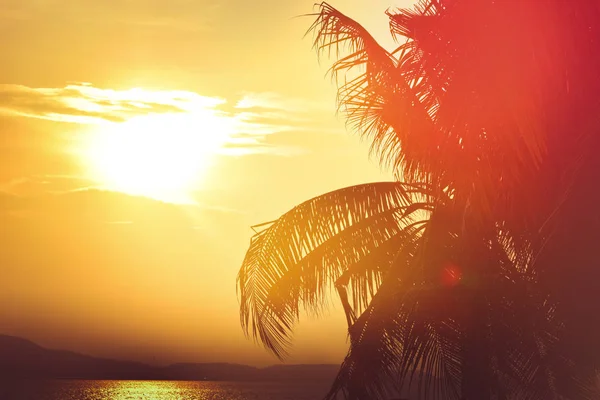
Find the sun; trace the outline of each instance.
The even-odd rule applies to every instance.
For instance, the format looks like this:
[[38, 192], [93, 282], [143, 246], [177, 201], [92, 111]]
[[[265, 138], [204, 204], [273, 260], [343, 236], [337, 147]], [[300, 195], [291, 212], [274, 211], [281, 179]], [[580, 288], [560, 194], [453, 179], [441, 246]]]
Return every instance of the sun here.
[[203, 112], [162, 114], [134, 117], [124, 122], [107, 124], [91, 133], [85, 145], [84, 159], [92, 178], [100, 182], [103, 188], [129, 194], [149, 197], [163, 201], [177, 203], [193, 203], [193, 192], [200, 187], [203, 178], [215, 155], [227, 140], [231, 128], [226, 118], [216, 115], [210, 109]]

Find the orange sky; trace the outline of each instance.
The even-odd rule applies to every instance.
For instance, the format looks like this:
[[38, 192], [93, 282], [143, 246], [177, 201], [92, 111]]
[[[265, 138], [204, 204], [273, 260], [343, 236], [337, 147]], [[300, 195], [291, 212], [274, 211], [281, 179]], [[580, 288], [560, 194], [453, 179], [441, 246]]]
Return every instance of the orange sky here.
[[[2, 278], [0, 285], [0, 333], [24, 336], [50, 347], [66, 348], [98, 355], [163, 363], [178, 361], [224, 361], [264, 365], [276, 362], [268, 353], [244, 338], [239, 323], [235, 277], [252, 232], [249, 226], [275, 218], [302, 200], [338, 187], [389, 178], [368, 160], [368, 147], [346, 132], [343, 121], [335, 116], [335, 90], [324, 74], [329, 64], [324, 58], [319, 66], [309, 38], [301, 39], [312, 18], [291, 18], [311, 11], [313, 1], [165, 0], [8, 0], [0, 3], [0, 156], [0, 220]], [[340, 362], [345, 352], [344, 321], [338, 308], [328, 318], [318, 321], [304, 320], [299, 326], [291, 362]], [[366, 25], [388, 45], [386, 7], [407, 5], [410, 1], [373, 0], [338, 0], [332, 4]]]

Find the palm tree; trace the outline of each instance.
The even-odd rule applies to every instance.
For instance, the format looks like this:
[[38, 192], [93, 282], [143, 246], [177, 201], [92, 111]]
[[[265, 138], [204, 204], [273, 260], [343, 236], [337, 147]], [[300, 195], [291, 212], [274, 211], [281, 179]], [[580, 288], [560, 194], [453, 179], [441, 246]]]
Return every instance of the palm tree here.
[[[599, 85], [600, 58], [594, 48], [600, 41], [600, 10], [597, 5], [581, 0], [566, 11], [560, 0], [549, 0], [542, 9], [537, 1], [455, 1], [426, 0], [412, 9], [389, 13], [392, 34], [408, 39], [393, 52], [386, 51], [357, 23], [323, 2], [313, 27], [316, 48], [339, 56], [331, 71], [339, 82], [339, 103], [350, 124], [371, 141], [373, 150], [384, 164], [392, 167], [398, 181], [367, 184], [343, 189], [306, 201], [263, 228], [253, 239], [238, 276], [243, 327], [278, 357], [286, 356], [290, 334], [302, 307], [318, 315], [328, 302], [330, 289], [335, 287], [347, 318], [350, 349], [327, 398], [343, 393], [349, 399], [384, 398], [390, 387], [398, 391], [415, 384], [420, 398], [461, 399], [507, 399], [594, 398], [589, 384], [598, 358], [583, 362], [572, 343], [579, 342], [583, 312], [572, 318], [576, 302], [567, 301], [566, 290], [556, 283], [573, 276], [555, 260], [565, 261], [561, 246], [589, 255], [595, 241], [577, 242], [577, 204], [594, 204], [583, 190], [598, 173], [593, 155], [597, 125], [588, 115], [598, 108], [592, 95]], [[578, 272], [591, 272], [594, 258], [588, 255]], [[571, 289], [582, 279], [570, 279]]]
[[[478, 248], [462, 239], [462, 217], [454, 212], [451, 199], [447, 196], [445, 205], [425, 188], [393, 181], [354, 186], [329, 193], [301, 204], [261, 231], [254, 237], [238, 277], [242, 301], [242, 322], [247, 331], [260, 340], [278, 356], [285, 356], [289, 343], [288, 338], [302, 306], [316, 313], [321, 311], [331, 287], [337, 288], [348, 322], [351, 348], [329, 395], [332, 399], [341, 391], [349, 398], [365, 399], [383, 398], [391, 382], [399, 392], [409, 377], [414, 377], [423, 396], [450, 399], [477, 390], [516, 392], [542, 399], [554, 392], [549, 371], [557, 359], [552, 359], [558, 327], [551, 318], [551, 307], [532, 285], [533, 276], [518, 264], [519, 253], [506, 237], [496, 235], [494, 245], [482, 244]], [[479, 274], [468, 271], [469, 264], [486, 266]], [[474, 366], [465, 365], [465, 360], [471, 361]]]

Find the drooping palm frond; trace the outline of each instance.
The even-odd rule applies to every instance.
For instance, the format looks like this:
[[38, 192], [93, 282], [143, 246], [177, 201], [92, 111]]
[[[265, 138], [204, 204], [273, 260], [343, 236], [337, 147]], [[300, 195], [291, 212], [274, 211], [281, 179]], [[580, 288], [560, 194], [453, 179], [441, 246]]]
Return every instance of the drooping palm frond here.
[[551, 0], [542, 7], [536, 1], [464, 1], [420, 1], [418, 8], [389, 12], [392, 34], [407, 42], [401, 46], [399, 53], [406, 53], [403, 70], [412, 70], [424, 92], [434, 98], [436, 127], [441, 131], [439, 145], [443, 148], [438, 169], [447, 173], [449, 181], [463, 192], [472, 190], [471, 201], [477, 200], [483, 210], [510, 224], [517, 222], [535, 224], [528, 219], [544, 214], [538, 207], [556, 203], [564, 191], [564, 185], [554, 185], [565, 170], [572, 170], [577, 157], [586, 152], [578, 145], [591, 115], [597, 114], [597, 101], [589, 102], [597, 91], [599, 56], [597, 51], [599, 7], [587, 1], [578, 1], [566, 11], [562, 2]]
[[344, 393], [347, 399], [383, 399], [390, 388], [407, 396], [406, 390], [418, 398], [458, 398], [461, 384], [462, 338], [463, 334], [457, 322], [456, 293], [459, 288], [444, 283], [443, 276], [446, 260], [452, 259], [450, 246], [456, 241], [456, 236], [448, 226], [448, 217], [456, 222], [461, 219], [450, 215], [442, 218], [432, 217], [420, 236], [399, 252], [380, 289], [368, 308], [350, 329], [351, 348], [329, 395], [332, 400], [339, 393]]
[[[488, 216], [493, 212], [519, 212], [518, 216], [508, 215], [515, 220], [522, 220], [535, 213], [520, 212], [513, 202], [523, 203], [528, 197], [521, 195], [524, 183], [533, 181], [548, 150], [549, 133], [554, 127], [542, 110], [564, 84], [561, 59], [548, 38], [557, 36], [555, 5], [543, 10], [532, 2], [501, 2], [485, 1], [474, 3], [425, 0], [420, 2], [416, 8], [389, 13], [392, 34], [406, 41], [392, 54], [383, 49], [368, 32], [357, 23], [326, 3], [321, 3], [319, 15], [311, 29], [315, 34], [315, 48], [337, 58], [331, 70], [338, 79], [340, 108], [346, 112], [348, 123], [371, 141], [372, 149], [405, 180], [435, 180], [460, 190], [460, 195], [481, 207], [481, 216]], [[526, 33], [524, 28], [534, 14], [539, 32]], [[510, 32], [501, 34], [506, 28], [503, 21], [510, 21]]]
[[[514, 263], [523, 256], [513, 254], [516, 250], [488, 242], [506, 240], [504, 235], [496, 235], [486, 239], [464, 243], [465, 236], [452, 234], [446, 217], [436, 223], [434, 217], [419, 236], [408, 246], [403, 247], [396, 256], [393, 267], [388, 270], [378, 291], [366, 310], [349, 329], [351, 347], [327, 398], [334, 399], [341, 393], [347, 400], [383, 399], [391, 391], [417, 399], [445, 399], [477, 398], [487, 392], [489, 396], [511, 399], [555, 399], [564, 398], [595, 399], [589, 388], [568, 380], [577, 374], [561, 365], [570, 363], [556, 342], [563, 325], [554, 316], [553, 305], [537, 292], [535, 277]], [[461, 280], [449, 284], [440, 278], [445, 259], [457, 260], [457, 268], [462, 274]], [[486, 268], [476, 265], [483, 261]], [[482, 258], [472, 258], [479, 252]]]
[[[422, 317], [434, 311], [432, 304], [444, 299], [441, 290], [446, 289], [436, 280], [426, 278], [427, 273], [415, 263], [425, 243], [432, 239], [427, 233], [431, 228], [430, 222], [421, 235], [400, 250], [395, 259], [393, 268], [387, 272], [384, 282], [366, 310], [349, 330], [351, 347], [327, 398], [334, 399], [340, 392], [348, 399], [384, 399], [389, 392], [402, 392], [405, 382], [409, 387], [413, 383], [419, 388], [411, 394], [428, 395], [435, 391], [440, 382], [444, 382], [446, 395], [451, 392], [460, 393], [460, 331], [452, 327], [452, 321], [428, 320]], [[426, 258], [438, 258], [431, 254], [427, 254]]]
[[305, 202], [285, 214], [253, 238], [238, 276], [238, 287], [241, 299], [241, 319], [243, 327], [277, 356], [284, 357], [289, 341], [289, 334], [302, 306], [317, 313], [325, 303], [328, 292], [337, 285], [349, 283], [352, 301], [342, 298], [348, 318], [362, 309], [376, 290], [381, 274], [385, 272], [398, 249], [407, 240], [418, 233], [417, 227], [423, 223], [418, 217], [418, 211], [427, 212], [432, 206], [427, 200], [427, 191], [421, 187], [406, 185], [396, 182], [383, 182], [355, 186], [334, 191]]
[[422, 179], [428, 176], [429, 168], [423, 168], [423, 163], [428, 164], [432, 159], [425, 156], [431, 149], [435, 149], [435, 133], [431, 118], [431, 110], [434, 104], [422, 101], [423, 93], [413, 86], [415, 81], [412, 71], [405, 71], [402, 64], [405, 60], [399, 60], [379, 45], [373, 37], [359, 24], [326, 3], [321, 3], [318, 17], [310, 30], [315, 32], [315, 46], [320, 53], [335, 54], [338, 58], [331, 70], [338, 83], [338, 104], [341, 110], [345, 112], [349, 125], [357, 129], [361, 135], [371, 141], [371, 148], [380, 158], [382, 164], [391, 166], [397, 174], [403, 172], [404, 179]]

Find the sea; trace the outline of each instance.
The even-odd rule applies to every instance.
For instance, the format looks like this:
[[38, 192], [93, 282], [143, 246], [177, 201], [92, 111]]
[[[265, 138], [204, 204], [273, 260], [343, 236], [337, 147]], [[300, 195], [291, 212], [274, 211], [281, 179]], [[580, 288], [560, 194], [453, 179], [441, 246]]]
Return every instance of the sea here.
[[327, 392], [328, 385], [323, 383], [297, 382], [227, 382], [205, 381], [125, 381], [77, 380], [21, 380], [6, 382], [0, 381], [0, 400], [321, 400]]

